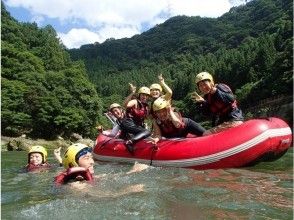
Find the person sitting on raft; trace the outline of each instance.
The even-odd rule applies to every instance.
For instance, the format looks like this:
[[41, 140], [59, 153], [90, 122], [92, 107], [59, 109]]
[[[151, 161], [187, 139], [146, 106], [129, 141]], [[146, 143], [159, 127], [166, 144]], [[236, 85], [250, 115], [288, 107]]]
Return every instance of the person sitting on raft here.
[[187, 137], [188, 133], [197, 135], [201, 137], [206, 130], [200, 125], [194, 121], [188, 118], [181, 117], [179, 113], [173, 111], [168, 101], [161, 97], [155, 100], [152, 107], [153, 109], [153, 126], [154, 132], [152, 140], [152, 143], [155, 144], [164, 136], [166, 138], [176, 138]]
[[111, 130], [112, 131], [106, 130], [105, 131], [101, 125], [100, 125], [96, 127], [98, 131], [105, 135], [109, 137], [117, 138], [126, 139], [125, 135], [122, 133], [121, 128], [117, 121], [119, 117], [120, 118], [126, 117], [125, 116], [125, 112], [120, 104], [116, 103], [112, 103], [109, 107], [107, 115], [111, 117], [111, 118], [115, 118], [114, 122], [112, 119], [113, 127]]
[[78, 181], [86, 181], [90, 183], [93, 183], [94, 166], [94, 162], [92, 154], [92, 148], [84, 144], [77, 143], [68, 147], [64, 154], [64, 158], [62, 161], [63, 165], [66, 170], [61, 173], [57, 176], [56, 176], [54, 181], [57, 186], [71, 182]]
[[29, 148], [28, 157], [28, 163], [25, 167], [25, 170], [28, 172], [36, 172], [44, 170], [47, 170], [51, 168], [51, 166], [47, 161], [47, 156], [48, 154], [46, 149], [42, 146], [37, 145]]
[[217, 126], [207, 131], [206, 131], [204, 135], [212, 134], [213, 133], [217, 133], [231, 127], [239, 126], [244, 120], [243, 116], [242, 111], [238, 108], [236, 99], [229, 86], [225, 84], [214, 84], [213, 78], [211, 74], [207, 72], [202, 72], [197, 74], [195, 80], [197, 87], [204, 95], [204, 97], [202, 97], [196, 93], [195, 91], [191, 98], [195, 101], [202, 112], [207, 115], [210, 114], [212, 115], [212, 126]]
[[123, 139], [128, 139], [126, 142], [126, 148], [132, 155], [134, 152], [133, 144], [137, 143], [140, 140], [150, 136], [151, 132], [143, 126], [144, 117], [148, 114], [148, 110], [146, 104], [141, 104], [146, 102], [142, 102], [140, 101], [148, 95], [148, 87], [142, 87], [139, 91], [139, 100], [131, 100], [129, 109], [126, 113], [123, 109], [119, 104], [115, 103], [110, 105], [109, 110], [116, 119], [117, 126], [115, 126], [110, 134], [112, 136], [116, 136], [119, 131], [121, 131], [120, 137]]
[[[166, 84], [162, 75], [161, 73], [159, 76], [158, 74], [159, 84], [157, 83], [152, 84], [149, 88], [150, 90], [150, 95], [152, 103], [157, 99], [157, 98], [162, 97], [166, 100], [171, 100], [172, 95], [172, 91], [168, 85]], [[133, 84], [129, 83], [130, 87], [131, 93], [125, 100], [124, 102], [124, 106], [126, 107], [128, 102], [132, 99], [134, 98], [136, 92], [136, 88]], [[164, 94], [163, 92], [164, 90]]]
[[[160, 83], [161, 84], [155, 83], [150, 86], [150, 95], [153, 103], [157, 98], [161, 97], [168, 101], [171, 100], [172, 95], [172, 91], [168, 85], [166, 84], [162, 75], [161, 73], [158, 77]], [[163, 95], [163, 91], [165, 92]]]

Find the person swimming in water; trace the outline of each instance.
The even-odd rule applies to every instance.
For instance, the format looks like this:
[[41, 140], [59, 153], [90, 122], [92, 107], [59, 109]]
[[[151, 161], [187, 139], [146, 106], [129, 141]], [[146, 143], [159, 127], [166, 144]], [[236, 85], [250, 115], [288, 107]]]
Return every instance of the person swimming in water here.
[[51, 166], [47, 161], [47, 156], [48, 154], [46, 148], [45, 148], [42, 146], [36, 145], [29, 148], [28, 157], [28, 163], [25, 167], [25, 170], [28, 172], [38, 172], [43, 170], [47, 170], [51, 168]]
[[56, 176], [54, 181], [56, 185], [60, 185], [65, 184], [71, 181], [84, 181], [93, 182], [94, 166], [94, 162], [92, 154], [92, 148], [86, 145], [78, 143], [77, 143], [68, 147], [64, 154], [64, 158], [62, 161], [63, 165], [66, 170], [62, 172], [57, 176]]

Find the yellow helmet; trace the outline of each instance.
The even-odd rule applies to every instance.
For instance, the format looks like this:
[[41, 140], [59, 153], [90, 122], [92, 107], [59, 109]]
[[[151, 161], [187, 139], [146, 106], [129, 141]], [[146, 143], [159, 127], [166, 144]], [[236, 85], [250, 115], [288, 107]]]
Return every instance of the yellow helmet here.
[[199, 72], [201, 73], [197, 74], [195, 80], [195, 81], [197, 85], [200, 81], [207, 80], [211, 81], [212, 84], [214, 84], [214, 82], [213, 78], [211, 74], [207, 72]]
[[151, 90], [155, 89], [160, 91], [161, 92], [162, 92], [162, 88], [160, 84], [154, 83], [156, 84], [152, 84], [150, 87], [150, 91]]
[[118, 103], [114, 103], [110, 105], [109, 110], [110, 111], [114, 108], [122, 108], [121, 105], [118, 104]]
[[167, 107], [169, 103], [169, 102], [164, 99], [165, 98], [160, 97], [158, 98], [154, 101], [152, 108], [153, 108], [153, 111], [158, 111]]
[[150, 89], [147, 87], [142, 87], [138, 90], [138, 94], [145, 94], [150, 95]]
[[78, 163], [79, 158], [85, 154], [92, 151], [92, 148], [87, 146], [87, 145], [79, 143], [76, 143], [70, 146], [69, 146], [64, 154], [63, 164], [66, 169], [71, 167], [75, 167], [79, 166]]
[[29, 160], [30, 154], [33, 153], [39, 153], [41, 154], [43, 159], [43, 163], [45, 163], [47, 160], [47, 151], [43, 146], [35, 145], [37, 146], [33, 146], [29, 149], [28, 156], [28, 162]]

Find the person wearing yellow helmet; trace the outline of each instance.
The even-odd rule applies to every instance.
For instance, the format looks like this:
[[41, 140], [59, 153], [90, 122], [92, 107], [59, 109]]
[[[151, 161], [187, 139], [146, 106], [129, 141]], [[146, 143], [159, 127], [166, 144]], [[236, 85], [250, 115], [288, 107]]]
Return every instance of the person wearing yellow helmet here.
[[222, 131], [228, 128], [237, 126], [241, 124], [244, 119], [243, 116], [242, 111], [238, 108], [236, 99], [230, 87], [225, 84], [215, 84], [213, 78], [211, 74], [207, 72], [201, 72], [196, 75], [195, 82], [199, 91], [205, 96], [201, 96], [195, 91], [192, 96], [193, 101], [195, 101], [202, 112], [207, 115], [212, 115], [212, 124], [213, 128], [205, 132], [205, 135]]
[[56, 177], [55, 178], [55, 184], [58, 185], [65, 184], [72, 181], [84, 181], [93, 182], [94, 166], [94, 162], [92, 154], [92, 148], [87, 146], [87, 145], [79, 143], [76, 143], [68, 147], [64, 154], [63, 163], [64, 167], [66, 170], [61, 173]]
[[[58, 174], [54, 179], [55, 186], [59, 186], [70, 183], [75, 188], [81, 189], [85, 189], [85, 185], [81, 184], [78, 185], [74, 184], [78, 182], [81, 183], [88, 183], [93, 184], [95, 176], [94, 175], [94, 162], [92, 154], [92, 148], [84, 144], [79, 143], [75, 143], [68, 147], [64, 153], [63, 162], [62, 160], [65, 170]], [[129, 174], [142, 171], [150, 167], [143, 164], [135, 163], [131, 170], [125, 174]], [[139, 191], [136, 189], [132, 190], [133, 191]]]
[[[152, 102], [159, 97], [162, 97], [166, 99], [167, 100], [171, 100], [172, 95], [172, 91], [168, 85], [166, 84], [162, 75], [163, 74], [159, 74], [158, 76], [159, 84], [158, 83], [154, 83], [149, 87], [150, 91], [150, 97], [152, 101]], [[136, 88], [133, 84], [129, 83], [131, 93], [130, 94], [125, 100], [124, 102], [124, 106], [126, 106], [129, 101], [134, 98], [136, 92]], [[164, 91], [164, 95], [163, 93]]]
[[[153, 100], [153, 101], [158, 98], [161, 97], [165, 99], [166, 100], [171, 100], [172, 95], [172, 91], [168, 85], [166, 84], [162, 75], [163, 74], [159, 74], [158, 77], [160, 83], [155, 83], [150, 86], [150, 95]], [[166, 93], [164, 94], [163, 95], [163, 90]]]
[[28, 163], [25, 168], [28, 172], [37, 171], [44, 169], [48, 169], [52, 166], [47, 162], [47, 150], [42, 146], [36, 145], [31, 147], [30, 146], [28, 153]]
[[154, 130], [152, 139], [152, 143], [155, 144], [163, 137], [168, 138], [177, 138], [186, 137], [190, 133], [198, 136], [202, 136], [205, 131], [203, 127], [194, 121], [189, 118], [182, 117], [180, 113], [173, 111], [173, 110], [168, 101], [161, 97], [158, 97], [154, 102], [152, 106], [154, 114], [153, 115], [153, 128]]
[[137, 93], [138, 94], [138, 98], [135, 98], [129, 101], [126, 105], [126, 115], [128, 118], [132, 118], [132, 119], [136, 125], [143, 127], [144, 127], [144, 121], [147, 117], [149, 114], [149, 109], [148, 100], [150, 96], [150, 89], [147, 87], [144, 86], [140, 88]]

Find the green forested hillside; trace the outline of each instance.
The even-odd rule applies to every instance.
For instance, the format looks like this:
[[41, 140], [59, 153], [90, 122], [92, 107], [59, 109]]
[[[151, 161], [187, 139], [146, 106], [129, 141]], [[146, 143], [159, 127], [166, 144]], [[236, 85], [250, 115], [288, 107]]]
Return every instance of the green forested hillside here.
[[293, 4], [291, 0], [254, 0], [243, 6], [233, 8], [227, 13], [216, 19], [210, 18], [190, 17], [182, 16], [174, 17], [142, 34], [128, 39], [115, 40], [111, 39], [101, 44], [84, 45], [79, 49], [70, 50], [71, 57], [75, 60], [83, 59], [90, 78], [94, 83], [98, 92], [105, 100], [104, 106], [112, 101], [121, 101], [128, 93], [127, 83], [132, 82], [138, 86], [149, 85], [157, 80], [156, 76], [162, 72], [167, 82], [173, 88], [175, 102], [187, 116], [195, 115], [194, 108], [189, 98], [189, 93], [195, 89], [194, 80], [195, 74], [204, 70], [209, 71], [215, 76], [216, 80], [229, 84], [236, 93], [242, 107], [247, 107], [259, 100], [280, 94], [292, 94], [293, 66], [292, 48], [293, 20], [292, 16]]
[[36, 24], [24, 23], [20, 23], [13, 19], [6, 10], [2, 1], [1, 8], [1, 61], [1, 131], [2, 135], [19, 135], [23, 133], [29, 133], [33, 136], [51, 138], [57, 135], [69, 135], [73, 132], [77, 132], [84, 135], [89, 136], [94, 133], [94, 128], [102, 112], [101, 108], [102, 104], [93, 85], [88, 79], [83, 62], [73, 62], [58, 39], [55, 30], [50, 26], [39, 29]]

